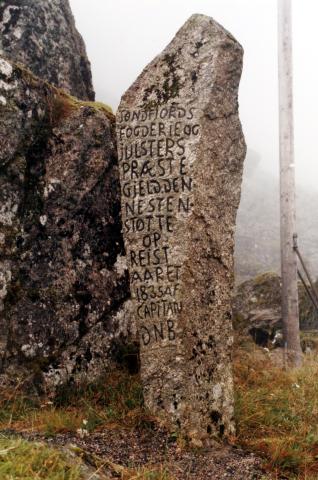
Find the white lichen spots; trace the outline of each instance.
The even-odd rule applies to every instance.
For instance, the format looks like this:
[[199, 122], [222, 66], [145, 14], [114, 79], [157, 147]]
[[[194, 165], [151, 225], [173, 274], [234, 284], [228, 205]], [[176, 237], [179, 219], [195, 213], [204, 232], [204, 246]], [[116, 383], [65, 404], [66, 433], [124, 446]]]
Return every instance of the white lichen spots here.
[[28, 344], [24, 344], [26, 345], [22, 345], [21, 350], [23, 353], [27, 358], [31, 358], [35, 357], [36, 353], [34, 348], [30, 345]]
[[91, 250], [89, 244], [85, 243], [84, 245], [83, 252], [83, 256], [85, 259], [89, 259], [91, 255]]
[[0, 95], [0, 104], [4, 106], [7, 104], [6, 98], [4, 96]]
[[4, 91], [9, 91], [15, 88], [16, 86], [16, 82], [12, 83], [8, 83], [2, 80], [0, 80], [0, 89]]
[[116, 314], [114, 318], [114, 324], [117, 325], [115, 331], [117, 337], [122, 337], [120, 336], [135, 338], [137, 337], [137, 328], [136, 319], [134, 313], [134, 305], [132, 300], [127, 300], [122, 306], [122, 307]]
[[5, 263], [0, 263], [0, 304], [2, 304], [2, 302], [5, 298], [8, 292], [8, 287], [11, 281], [12, 277], [12, 275], [8, 262], [3, 262]]
[[3, 31], [6, 26], [11, 20], [11, 12], [15, 10], [19, 10], [20, 7], [14, 5], [10, 5], [3, 11], [2, 20], [2, 24], [1, 31]]
[[45, 110], [40, 107], [38, 107], [37, 110], [37, 114], [39, 119], [40, 119], [44, 118], [45, 114]]
[[78, 271], [82, 271], [85, 270], [85, 269], [87, 265], [85, 262], [80, 259], [76, 259], [76, 268]]
[[21, 39], [23, 32], [23, 30], [19, 27], [18, 27], [14, 30], [13, 34], [15, 37], [15, 38], [19, 40], [20, 39]]
[[124, 275], [124, 274], [127, 269], [127, 261], [125, 256], [119, 255], [118, 254], [115, 265], [114, 263], [114, 267], [115, 269], [119, 275], [120, 276]]
[[45, 186], [44, 191], [44, 198], [46, 198], [48, 197], [50, 193], [55, 191], [55, 185], [59, 184], [61, 183], [59, 179], [53, 178], [51, 179], [49, 179], [48, 182], [47, 186]]
[[32, 110], [29, 110], [27, 113], [27, 118], [30, 119], [32, 118], [32, 114], [33, 114]]
[[102, 269], [101, 269], [99, 273], [100, 273], [101, 276], [105, 278], [110, 276], [111, 274], [111, 273], [108, 269], [104, 268]]
[[40, 216], [39, 220], [41, 225], [44, 226], [45, 226], [47, 222], [47, 218], [48, 219], [46, 215], [41, 215], [43, 216]]
[[222, 394], [222, 386], [219, 384], [215, 384], [217, 385], [214, 385], [212, 390], [213, 396], [214, 401], [218, 401], [221, 398]]
[[18, 208], [18, 204], [13, 204], [11, 200], [10, 199], [0, 207], [0, 223], [6, 226], [12, 226], [14, 218], [15, 218]]
[[13, 68], [10, 64], [10, 63], [3, 59], [0, 59], [0, 70], [1, 74], [8, 78], [10, 78], [12, 74], [13, 70]]

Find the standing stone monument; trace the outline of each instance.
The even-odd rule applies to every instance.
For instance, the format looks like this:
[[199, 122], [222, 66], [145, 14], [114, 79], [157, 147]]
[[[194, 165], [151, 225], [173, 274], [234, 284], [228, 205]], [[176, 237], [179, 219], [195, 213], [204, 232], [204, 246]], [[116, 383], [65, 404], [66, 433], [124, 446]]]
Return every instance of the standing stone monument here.
[[238, 89], [242, 66], [242, 48], [231, 35], [211, 18], [201, 15], [192, 15], [165, 50], [148, 65], [122, 98], [117, 115], [117, 132], [122, 198], [123, 231], [130, 275], [130, 281], [141, 345], [141, 373], [146, 405], [155, 413], [169, 420], [188, 436], [194, 445], [208, 444], [208, 438], [227, 436], [234, 432], [233, 411], [233, 390], [231, 364], [232, 333], [230, 296], [233, 284], [233, 238], [237, 208], [239, 204], [243, 161], [245, 156], [245, 144], [238, 115]]

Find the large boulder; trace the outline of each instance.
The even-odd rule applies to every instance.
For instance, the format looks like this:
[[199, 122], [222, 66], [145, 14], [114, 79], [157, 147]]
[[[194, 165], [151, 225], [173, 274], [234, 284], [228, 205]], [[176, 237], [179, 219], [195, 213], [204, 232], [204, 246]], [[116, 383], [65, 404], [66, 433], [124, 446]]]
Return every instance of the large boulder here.
[[[267, 346], [272, 343], [277, 346], [282, 346], [281, 337], [282, 326], [281, 307], [281, 277], [275, 273], [267, 272], [244, 282], [237, 286], [233, 300], [233, 321], [235, 330], [242, 335], [250, 334], [258, 345]], [[299, 282], [298, 286], [299, 298], [300, 330], [305, 331], [318, 330], [318, 315], [303, 285]]]
[[106, 108], [96, 104], [80, 102], [35, 77], [21, 67], [0, 59], [0, 240], [0, 355], [2, 372], [17, 372], [21, 368], [40, 384], [44, 381], [49, 388], [71, 380], [79, 382], [84, 374], [91, 380], [100, 375], [120, 344], [119, 337], [125, 336], [129, 293], [120, 222], [120, 195], [118, 175], [114, 117]]
[[74, 20], [68, 0], [1, 0], [0, 5], [0, 53], [10, 59], [24, 64], [36, 75], [63, 89], [77, 97], [86, 100], [94, 100], [94, 95], [90, 65], [87, 57], [84, 43], [82, 38], [76, 29]]

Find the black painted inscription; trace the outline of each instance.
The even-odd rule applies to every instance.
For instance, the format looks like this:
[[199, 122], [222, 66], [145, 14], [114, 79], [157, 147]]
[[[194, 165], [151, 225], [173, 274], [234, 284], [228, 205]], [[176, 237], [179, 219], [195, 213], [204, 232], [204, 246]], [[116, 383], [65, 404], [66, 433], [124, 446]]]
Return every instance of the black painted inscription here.
[[192, 175], [191, 151], [189, 147], [200, 135], [200, 126], [196, 121], [196, 108], [175, 104], [168, 106], [160, 106], [137, 110], [120, 110], [118, 117], [118, 147], [121, 176], [123, 215], [123, 230], [129, 246], [127, 253], [130, 269], [130, 278], [132, 294], [136, 303], [136, 313], [139, 320], [140, 339], [145, 347], [162, 342], [174, 342], [177, 338], [176, 328], [178, 315], [182, 312], [181, 265], [175, 256], [170, 244], [174, 237], [178, 224], [191, 214], [193, 207], [193, 193], [195, 186]]

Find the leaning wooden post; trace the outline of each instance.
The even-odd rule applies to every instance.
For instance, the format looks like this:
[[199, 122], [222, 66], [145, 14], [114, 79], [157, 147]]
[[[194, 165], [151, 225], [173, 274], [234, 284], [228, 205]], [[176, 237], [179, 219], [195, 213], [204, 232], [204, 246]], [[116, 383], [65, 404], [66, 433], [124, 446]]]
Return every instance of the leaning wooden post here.
[[293, 88], [292, 65], [292, 33], [291, 0], [278, 0], [278, 56], [279, 78], [279, 112], [280, 146], [280, 205], [281, 227], [281, 258], [282, 280], [282, 311], [284, 340], [289, 366], [300, 366], [302, 357], [301, 352], [299, 332], [299, 319], [297, 277], [297, 260], [296, 253], [293, 248], [293, 236], [295, 232], [295, 185], [294, 152], [293, 111]]

